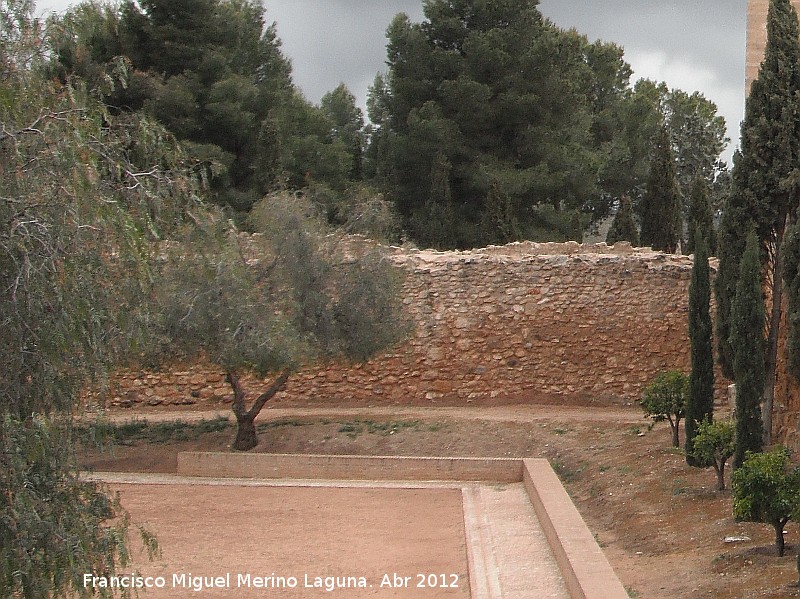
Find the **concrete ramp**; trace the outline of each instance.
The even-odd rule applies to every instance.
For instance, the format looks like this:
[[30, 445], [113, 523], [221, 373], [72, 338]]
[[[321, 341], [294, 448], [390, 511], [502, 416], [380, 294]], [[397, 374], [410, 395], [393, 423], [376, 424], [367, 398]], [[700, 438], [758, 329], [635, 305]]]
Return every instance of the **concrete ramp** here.
[[498, 599], [512, 597], [516, 599], [570, 599], [570, 595], [542, 528], [523, 485], [518, 483], [509, 485], [463, 487], [462, 491], [465, 525], [468, 543], [470, 571], [470, 585], [473, 599]]

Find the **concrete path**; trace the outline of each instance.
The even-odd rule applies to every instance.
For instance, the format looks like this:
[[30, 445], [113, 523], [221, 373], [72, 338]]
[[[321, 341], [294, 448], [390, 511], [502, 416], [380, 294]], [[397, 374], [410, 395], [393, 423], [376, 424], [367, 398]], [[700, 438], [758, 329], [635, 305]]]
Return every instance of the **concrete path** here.
[[499, 599], [503, 598], [526, 599], [570, 599], [569, 594], [562, 578], [561, 573], [523, 485], [519, 484], [502, 485], [475, 485], [462, 488], [465, 525], [469, 555], [471, 591], [473, 599]]

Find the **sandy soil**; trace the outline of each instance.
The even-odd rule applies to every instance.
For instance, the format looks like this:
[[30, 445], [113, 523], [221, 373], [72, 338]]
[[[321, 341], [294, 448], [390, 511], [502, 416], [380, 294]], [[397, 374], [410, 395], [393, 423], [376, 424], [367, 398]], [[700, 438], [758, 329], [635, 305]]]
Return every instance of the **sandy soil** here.
[[[170, 598], [273, 596], [308, 598], [334, 592], [350, 597], [456, 598], [470, 596], [460, 490], [456, 489], [400, 489], [194, 486], [188, 499], [186, 487], [166, 485], [114, 485], [132, 518], [156, 533], [163, 554], [152, 563], [138, 553], [135, 565], [144, 576], [163, 577], [166, 587], [148, 591], [146, 596]], [[445, 574], [446, 588], [417, 588], [419, 574]]]
[[[733, 521], [729, 491], [714, 492], [714, 471], [687, 467], [681, 451], [670, 447], [669, 425], [663, 424], [650, 431], [638, 407], [556, 406], [550, 404], [521, 406], [421, 407], [282, 406], [263, 411], [258, 452], [297, 453], [545, 457], [549, 459], [632, 597], [670, 599], [687, 597], [740, 598], [799, 597], [795, 562], [799, 530], [792, 522], [787, 528], [787, 556], [779, 559], [774, 553], [771, 526]], [[226, 450], [233, 434], [228, 430], [196, 438], [157, 445], [140, 443], [116, 448], [114, 455], [93, 453], [86, 456], [86, 464], [99, 470], [174, 472], [176, 452], [189, 449]], [[172, 418], [156, 410], [137, 417]], [[751, 540], [726, 544], [725, 537], [744, 536]], [[113, 417], [130, 418], [131, 412], [117, 413]], [[182, 498], [188, 507], [192, 498]]]

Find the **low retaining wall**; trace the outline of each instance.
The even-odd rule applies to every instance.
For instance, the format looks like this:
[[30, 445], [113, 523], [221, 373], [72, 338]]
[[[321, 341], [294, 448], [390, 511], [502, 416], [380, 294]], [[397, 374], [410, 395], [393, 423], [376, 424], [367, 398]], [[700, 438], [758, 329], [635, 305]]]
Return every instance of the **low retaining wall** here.
[[518, 482], [522, 480], [522, 464], [520, 460], [503, 458], [413, 457], [352, 456], [197, 452], [180, 452], [178, 456], [177, 471], [178, 475], [195, 476], [249, 478], [338, 479], [351, 480], [421, 480]]
[[626, 590], [614, 572], [591, 533], [548, 462], [542, 459], [524, 459], [523, 480], [529, 497], [560, 568], [569, 592], [574, 599], [615, 599], [628, 597]]
[[545, 459], [357, 456], [197, 452], [180, 452], [178, 456], [177, 474], [188, 476], [244, 478], [266, 478], [423, 481], [439, 480], [523, 483], [572, 599], [627, 599], [628, 595], [554, 471]]

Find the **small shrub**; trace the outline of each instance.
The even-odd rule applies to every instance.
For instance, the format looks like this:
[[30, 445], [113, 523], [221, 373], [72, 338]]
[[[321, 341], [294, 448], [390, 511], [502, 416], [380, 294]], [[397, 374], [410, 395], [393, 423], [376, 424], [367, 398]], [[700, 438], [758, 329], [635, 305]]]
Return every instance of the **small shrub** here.
[[783, 530], [787, 522], [800, 514], [800, 468], [791, 464], [788, 452], [785, 448], [779, 447], [769, 452], [763, 453], [747, 452], [744, 462], [732, 475], [733, 509], [735, 520], [769, 524], [774, 527], [776, 550], [781, 558], [784, 554], [784, 539]]
[[717, 491], [725, 490], [724, 474], [727, 460], [733, 456], [735, 451], [735, 423], [728, 421], [711, 422], [705, 420], [698, 425], [692, 444], [692, 453], [696, 463], [704, 467], [713, 466], [717, 476]]
[[669, 370], [657, 374], [653, 381], [645, 388], [641, 402], [645, 415], [653, 420], [651, 428], [657, 423], [665, 420], [669, 422], [672, 430], [672, 447], [680, 447], [679, 430], [679, 422], [684, 418], [688, 391], [689, 379], [687, 375], [676, 370]]

